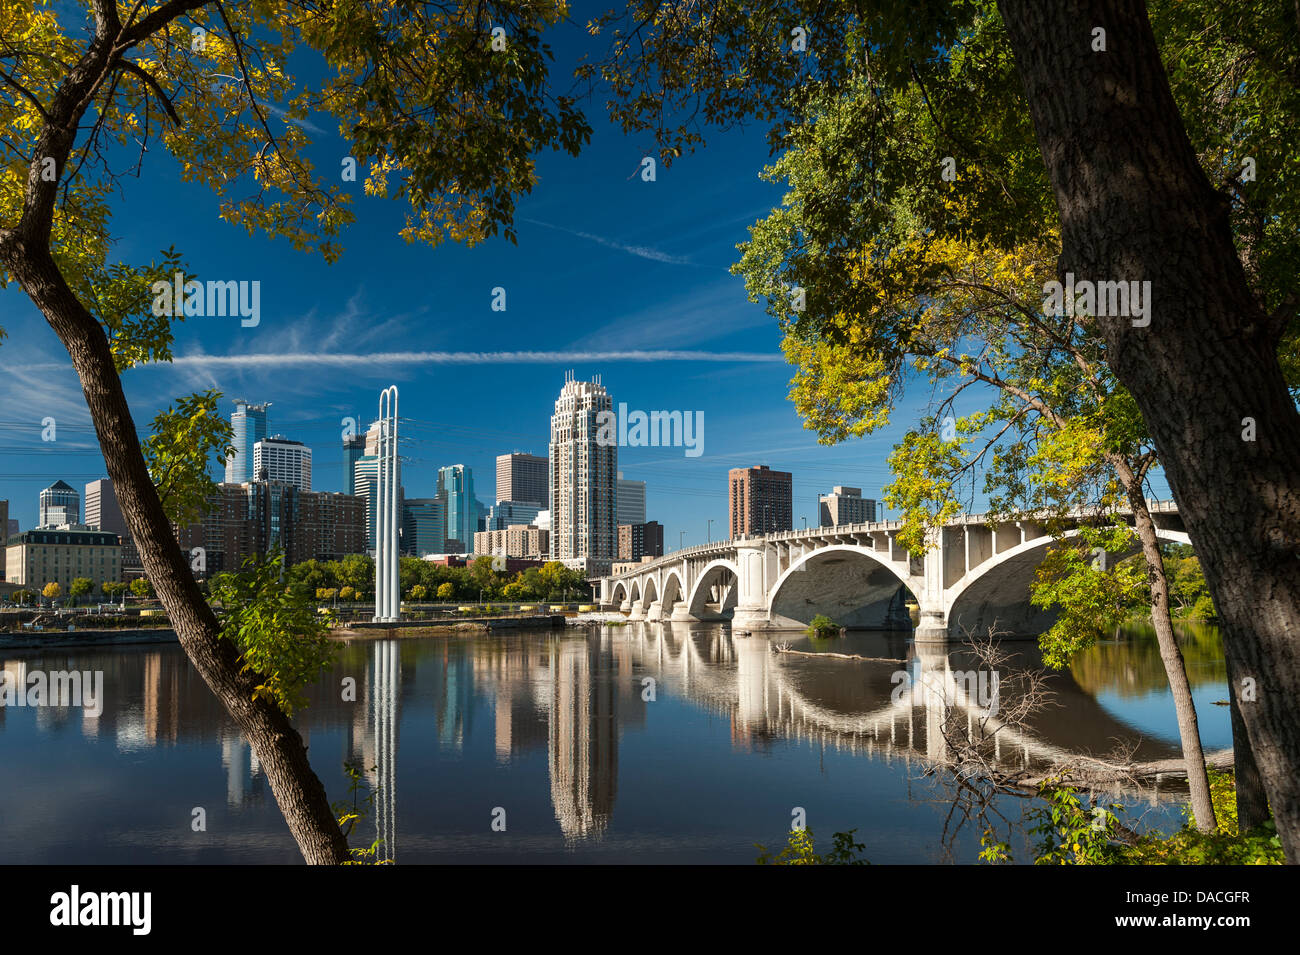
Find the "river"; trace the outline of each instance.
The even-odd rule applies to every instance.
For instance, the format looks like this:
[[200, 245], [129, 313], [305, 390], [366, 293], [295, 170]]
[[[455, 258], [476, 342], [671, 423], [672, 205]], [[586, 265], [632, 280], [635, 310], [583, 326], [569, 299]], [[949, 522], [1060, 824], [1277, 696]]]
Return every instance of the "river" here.
[[[310, 760], [335, 801], [348, 796], [344, 761], [359, 759], [378, 792], [353, 843], [383, 838], [382, 854], [399, 862], [752, 863], [758, 842], [777, 850], [800, 814], [824, 849], [832, 832], [853, 829], [872, 863], [973, 863], [979, 851], [978, 831], [951, 821], [951, 790], [944, 773], [925, 773], [944, 752], [931, 707], [891, 705], [897, 686], [971, 665], [962, 646], [916, 645], [904, 634], [856, 633], [825, 642], [798, 635], [733, 637], [725, 626], [636, 624], [596, 629], [349, 642], [295, 720], [309, 744]], [[35, 670], [104, 672], [102, 713], [68, 707], [0, 707], [0, 743], [6, 780], [0, 799], [0, 850], [6, 863], [292, 863], [300, 860], [256, 759], [176, 645], [72, 651], [9, 651], [3, 665], [16, 680]], [[1176, 755], [1178, 734], [1154, 636], [1139, 628], [1082, 653], [1070, 671], [1047, 678], [1055, 700], [999, 747], [998, 759], [1008, 765], [1064, 754], [1106, 755], [1122, 744], [1143, 759]], [[1183, 644], [1207, 752], [1231, 746], [1221, 643], [1213, 627], [1184, 627]], [[1180, 822], [1181, 794], [1167, 787], [1154, 794], [1124, 796], [1131, 824], [1169, 829]], [[1003, 643], [1012, 669], [1029, 672], [1041, 666], [1033, 640]], [[1014, 825], [1029, 799], [1004, 799], [1000, 809]], [[1018, 858], [1030, 857], [1025, 837], [1013, 837]]]

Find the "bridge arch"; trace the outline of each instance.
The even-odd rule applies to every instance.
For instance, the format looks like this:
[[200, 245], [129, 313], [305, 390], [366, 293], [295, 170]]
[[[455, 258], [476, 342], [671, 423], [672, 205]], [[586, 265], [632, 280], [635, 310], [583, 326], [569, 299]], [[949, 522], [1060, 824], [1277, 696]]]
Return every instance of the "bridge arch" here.
[[655, 575], [651, 574], [646, 577], [643, 584], [640, 604], [642, 611], [648, 610], [651, 604], [658, 599], [659, 588], [656, 579]]
[[824, 614], [842, 626], [851, 628], [878, 629], [885, 627], [890, 603], [901, 587], [910, 589], [911, 581], [867, 547], [849, 544], [832, 544], [809, 551], [779, 575], [770, 592], [768, 620], [771, 626], [781, 628], [805, 628], [817, 614]]
[[[1045, 535], [1022, 543], [981, 563], [957, 581], [945, 596], [947, 625], [951, 635], [959, 636], [968, 632], [984, 636], [992, 626], [1000, 632], [1016, 635], [1034, 635], [1044, 632], [1055, 622], [1057, 610], [1034, 607], [1028, 600], [1036, 570], [1044, 559], [1049, 548], [1078, 535], [1080, 529], [1074, 528], [1059, 536]], [[1190, 544], [1190, 537], [1184, 532], [1157, 527], [1156, 534], [1162, 542]], [[1136, 537], [1132, 546], [1123, 552], [1107, 557], [1113, 563], [1141, 552]]]
[[662, 590], [660, 595], [661, 611], [663, 617], [668, 617], [676, 604], [683, 600], [686, 592], [681, 575], [676, 567], [665, 571], [662, 577]]
[[723, 557], [711, 561], [701, 569], [690, 592], [687, 604], [689, 613], [692, 617], [703, 620], [729, 616], [737, 605], [739, 589], [739, 572], [736, 563]]
[[619, 606], [630, 601], [630, 593], [628, 584], [624, 581], [620, 580], [615, 580], [610, 590], [610, 603], [616, 606]]

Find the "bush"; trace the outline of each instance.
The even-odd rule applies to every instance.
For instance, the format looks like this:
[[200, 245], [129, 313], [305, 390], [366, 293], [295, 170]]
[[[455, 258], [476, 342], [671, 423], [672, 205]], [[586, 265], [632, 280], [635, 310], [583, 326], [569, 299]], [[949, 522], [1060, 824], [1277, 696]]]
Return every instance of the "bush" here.
[[819, 614], [814, 617], [806, 631], [810, 636], [817, 637], [829, 637], [838, 636], [840, 632], [840, 626], [828, 617], [824, 615]]

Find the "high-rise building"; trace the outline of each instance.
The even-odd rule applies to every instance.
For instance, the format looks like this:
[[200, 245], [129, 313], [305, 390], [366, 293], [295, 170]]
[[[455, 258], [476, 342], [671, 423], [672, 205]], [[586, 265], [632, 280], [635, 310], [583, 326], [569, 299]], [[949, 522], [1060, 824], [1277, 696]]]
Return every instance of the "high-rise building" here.
[[533, 525], [542, 509], [541, 505], [528, 502], [521, 502], [509, 500], [499, 500], [488, 509], [484, 531], [504, 530], [512, 525]]
[[428, 555], [444, 553], [446, 536], [444, 503], [440, 497], [405, 499], [402, 503], [402, 529], [401, 550], [404, 555], [423, 558]]
[[446, 539], [460, 542], [461, 550], [467, 553], [473, 545], [474, 535], [480, 529], [480, 521], [485, 511], [475, 497], [472, 469], [460, 464], [439, 468], [437, 489], [438, 497], [443, 501], [446, 526]]
[[124, 580], [144, 575], [141, 557], [128, 530], [115, 493], [112, 480], [105, 478], [86, 483], [84, 501], [84, 523], [89, 527], [118, 535], [121, 542], [121, 568]]
[[634, 561], [646, 556], [655, 557], [663, 557], [664, 549], [663, 526], [656, 522], [620, 525], [618, 529], [619, 533], [619, 560]]
[[288, 439], [281, 434], [255, 442], [253, 450], [253, 473], [250, 480], [268, 481], [291, 484], [302, 491], [312, 491], [312, 451], [301, 442]]
[[355, 464], [365, 453], [366, 436], [361, 434], [344, 437], [343, 442], [344, 467], [343, 492], [347, 494], [355, 494]]
[[730, 469], [728, 476], [730, 537], [736, 539], [792, 529], [792, 473], [775, 471], [764, 465], [747, 468]]
[[618, 472], [617, 491], [617, 522], [618, 526], [642, 524], [646, 522], [646, 482], [624, 479], [622, 472]]
[[7, 542], [9, 537], [8, 530], [9, 521], [8, 516], [9, 503], [8, 500], [0, 500], [0, 527], [4, 532], [4, 540], [0, 542], [0, 581], [5, 581], [6, 565]]
[[101, 531], [114, 533], [124, 537], [128, 534], [124, 518], [118, 504], [111, 479], [104, 478], [87, 483], [84, 488], [85, 516], [84, 523], [88, 526]]
[[598, 440], [600, 412], [612, 412], [612, 398], [597, 376], [593, 381], [576, 381], [571, 371], [556, 402], [551, 422], [549, 451], [550, 485], [551, 555], [558, 560], [593, 559], [612, 562], [617, 553], [617, 443]]
[[536, 504], [539, 509], [545, 507], [548, 499], [548, 458], [522, 453], [510, 453], [498, 456], [496, 460], [496, 500]]
[[[353, 494], [365, 500], [365, 524], [369, 550], [374, 551], [376, 547], [376, 525], [374, 519], [374, 513], [378, 503], [377, 496], [379, 461], [378, 455], [381, 421], [375, 421], [368, 429], [363, 442], [363, 454], [356, 458], [352, 467], [352, 479]], [[399, 455], [397, 465], [397, 480], [399, 501], [403, 498], [404, 490], [401, 486], [401, 461]]]
[[254, 445], [268, 435], [268, 418], [267, 411], [271, 403], [253, 404], [243, 399], [234, 399], [236, 408], [231, 418], [233, 433], [232, 444], [235, 450], [226, 463], [225, 483], [240, 484], [254, 479], [253, 465]]
[[38, 527], [44, 528], [66, 525], [80, 524], [80, 497], [76, 491], [64, 481], [61, 480], [41, 491], [39, 497], [39, 518]]
[[834, 486], [831, 494], [819, 495], [819, 526], [829, 527], [876, 521], [876, 500], [863, 498], [860, 487]]
[[305, 492], [292, 485], [278, 482], [247, 482], [241, 485], [220, 484], [217, 494], [208, 499], [208, 507], [200, 523], [174, 528], [179, 546], [188, 554], [196, 546], [204, 549], [203, 569], [208, 575], [238, 570], [246, 558], [280, 548], [287, 566], [307, 560], [334, 560], [365, 551], [365, 503], [361, 498], [333, 492]]

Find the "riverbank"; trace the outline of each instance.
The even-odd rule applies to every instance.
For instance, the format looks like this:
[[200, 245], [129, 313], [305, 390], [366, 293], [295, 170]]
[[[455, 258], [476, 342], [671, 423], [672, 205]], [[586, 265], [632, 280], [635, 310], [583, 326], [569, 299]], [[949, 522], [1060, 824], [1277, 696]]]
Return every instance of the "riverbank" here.
[[27, 649], [51, 650], [135, 645], [177, 643], [177, 637], [173, 629], [161, 628], [150, 628], [98, 630], [34, 630], [17, 633], [0, 633], [0, 651]]
[[382, 622], [357, 621], [339, 625], [331, 630], [330, 637], [350, 642], [355, 640], [392, 639], [416, 638], [457, 633], [478, 633], [526, 629], [563, 629], [567, 619], [561, 614], [504, 617], [500, 616], [476, 617], [445, 621], [410, 621], [386, 623]]

